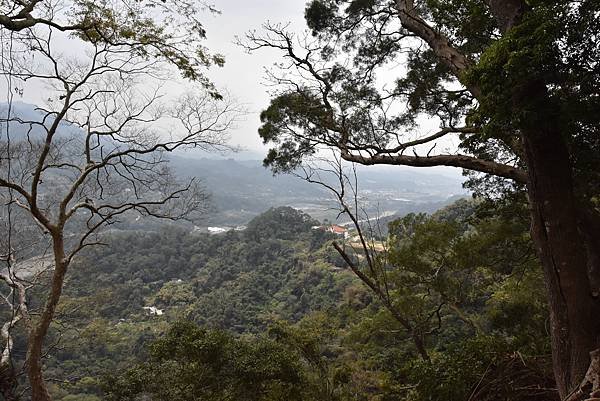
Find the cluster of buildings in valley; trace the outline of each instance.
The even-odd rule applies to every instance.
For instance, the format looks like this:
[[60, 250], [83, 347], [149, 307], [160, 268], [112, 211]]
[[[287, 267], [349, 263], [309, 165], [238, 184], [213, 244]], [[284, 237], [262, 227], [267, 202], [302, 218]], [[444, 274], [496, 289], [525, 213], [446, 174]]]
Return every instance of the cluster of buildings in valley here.
[[[355, 229], [340, 225], [333, 224], [331, 225], [313, 226], [312, 229], [317, 230], [321, 230], [332, 233], [347, 240], [345, 243], [355, 250], [361, 252], [363, 247], [363, 245], [357, 232]], [[372, 238], [368, 238], [368, 247], [373, 251], [378, 252], [382, 252], [386, 251], [386, 246], [384, 242]]]

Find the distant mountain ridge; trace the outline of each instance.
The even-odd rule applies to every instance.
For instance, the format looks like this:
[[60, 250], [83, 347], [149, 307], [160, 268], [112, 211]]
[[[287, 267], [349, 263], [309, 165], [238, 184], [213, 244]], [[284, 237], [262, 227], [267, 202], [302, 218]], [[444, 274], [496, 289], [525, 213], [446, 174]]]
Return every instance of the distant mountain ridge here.
[[[322, 187], [312, 184], [292, 175], [281, 174], [275, 176], [257, 160], [237, 160], [233, 158], [205, 157], [199, 158], [200, 153], [171, 153], [169, 157], [171, 166], [181, 178], [197, 177], [212, 196], [213, 209], [201, 224], [205, 226], [233, 226], [243, 224], [272, 207], [289, 206], [300, 209], [321, 220], [326, 219], [335, 220], [339, 211], [339, 206], [331, 193]], [[457, 196], [464, 196], [468, 193], [462, 187], [462, 178], [457, 174], [441, 174], [440, 170], [414, 169], [393, 166], [383, 167], [358, 166], [358, 189], [361, 202], [370, 215], [400, 215], [411, 212], [432, 212], [444, 206]], [[24, 140], [28, 134], [38, 140], [43, 139], [43, 130], [37, 125], [30, 132], [30, 124], [21, 124], [15, 122], [10, 125], [11, 141]], [[32, 105], [15, 101], [11, 106], [11, 115], [29, 121], [41, 121], [43, 115]], [[81, 134], [80, 128], [64, 123], [57, 136], [76, 136]], [[127, 221], [132, 229], [151, 229], [162, 222], [141, 222]], [[6, 119], [7, 104], [0, 104], [0, 111]], [[0, 124], [3, 128], [0, 141], [6, 140], [5, 124]]]
[[[170, 161], [177, 174], [183, 177], [198, 177], [212, 195], [217, 214], [208, 218], [209, 222], [220, 224], [229, 219], [228, 224], [242, 224], [271, 207], [286, 205], [301, 209], [318, 219], [328, 218], [335, 219], [337, 212], [337, 204], [332, 193], [320, 186], [309, 183], [296, 176], [283, 174], [274, 176], [271, 171], [263, 167], [261, 162], [256, 160], [215, 159], [203, 158], [197, 159], [171, 155]], [[432, 212], [443, 206], [456, 197], [467, 196], [460, 178], [447, 175], [402, 169], [378, 170], [379, 169], [358, 168], [358, 188], [361, 201], [367, 203], [369, 212], [374, 212], [378, 209], [389, 214], [406, 213], [414, 211]]]
[[[26, 140], [28, 136], [39, 140], [45, 138], [45, 133], [39, 124], [31, 124], [29, 122], [42, 123], [45, 113], [43, 112], [34, 105], [22, 102], [16, 101], [10, 105], [10, 119], [13, 119], [9, 125], [10, 140], [15, 141]], [[0, 140], [7, 140], [6, 121], [8, 117], [9, 107], [8, 103], [0, 103]], [[60, 137], [75, 135], [81, 131], [79, 127], [70, 124], [62, 121], [57, 132], [57, 136]], [[53, 118], [49, 117], [45, 122], [46, 127], [52, 124]], [[15, 121], [18, 119], [24, 122]]]

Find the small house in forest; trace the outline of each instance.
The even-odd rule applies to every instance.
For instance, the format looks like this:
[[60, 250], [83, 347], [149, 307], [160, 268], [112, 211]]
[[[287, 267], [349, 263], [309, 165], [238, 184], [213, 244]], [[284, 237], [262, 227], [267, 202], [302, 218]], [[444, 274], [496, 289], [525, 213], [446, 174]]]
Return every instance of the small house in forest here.
[[336, 225], [329, 225], [331, 226], [326, 226], [326, 231], [342, 236], [346, 237], [348, 234], [348, 229], [342, 226]]
[[328, 232], [332, 233], [339, 236], [343, 236], [344, 238], [348, 238], [349, 236], [349, 232], [348, 228], [338, 225], [332, 224], [334, 225], [313, 226], [312, 229], [325, 231]]

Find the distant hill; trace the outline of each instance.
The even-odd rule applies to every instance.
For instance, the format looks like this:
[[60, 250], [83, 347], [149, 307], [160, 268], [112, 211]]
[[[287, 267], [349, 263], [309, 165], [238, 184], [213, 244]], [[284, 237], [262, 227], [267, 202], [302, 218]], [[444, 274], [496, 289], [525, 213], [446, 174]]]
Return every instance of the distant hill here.
[[[46, 113], [37, 109], [35, 105], [16, 101], [11, 104], [10, 111], [10, 117], [15, 120], [10, 122], [10, 135], [12, 141], [19, 141], [27, 139], [28, 135], [32, 139], [40, 140], [44, 138], [45, 133], [42, 127], [38, 124], [30, 124], [29, 122], [41, 123]], [[66, 123], [61, 123], [56, 136], [61, 137], [75, 135], [81, 132], [79, 128], [73, 125]], [[7, 103], [0, 103], [0, 117], [3, 121], [7, 119], [9, 109]], [[0, 122], [0, 140], [6, 141], [6, 122]], [[50, 117], [44, 122], [47, 127], [52, 124], [54, 118]]]
[[[319, 219], [335, 219], [337, 215], [337, 203], [329, 191], [317, 185], [309, 183], [295, 176], [285, 174], [274, 176], [271, 171], [263, 167], [261, 162], [249, 160], [240, 161], [232, 159], [186, 158], [179, 156], [170, 156], [171, 165], [181, 177], [198, 177], [213, 196], [215, 211], [207, 220], [206, 224], [244, 224], [253, 217], [271, 207], [280, 206], [291, 206], [304, 211]], [[460, 176], [445, 175], [399, 168], [395, 169], [372, 169], [364, 167], [358, 169], [359, 187], [359, 195], [369, 214], [403, 214], [411, 212], [432, 212], [447, 204], [456, 197], [466, 195]]]
[[[198, 177], [212, 196], [213, 210], [206, 216], [204, 221], [195, 223], [202, 229], [211, 226], [234, 226], [246, 223], [256, 216], [272, 207], [290, 206], [303, 211], [320, 220], [326, 219], [335, 220], [339, 211], [337, 203], [330, 192], [317, 185], [311, 184], [291, 175], [273, 175], [271, 171], [263, 167], [260, 160], [237, 160], [233, 158], [204, 157], [200, 158], [198, 154], [190, 153], [189, 157], [178, 153], [169, 156], [172, 168], [183, 178]], [[401, 167], [371, 167], [359, 166], [357, 170], [359, 181], [358, 187], [361, 204], [371, 217], [378, 216], [402, 215], [411, 212], [432, 212], [444, 206], [457, 196], [463, 196], [467, 194], [462, 187], [462, 178], [457, 174], [443, 174], [438, 171], [426, 169], [420, 170]], [[15, 102], [12, 106], [11, 115], [26, 121], [41, 121], [43, 114], [30, 104]], [[41, 139], [44, 131], [37, 125], [30, 132], [30, 124], [20, 124], [16, 122], [10, 126], [11, 140], [16, 141], [25, 139], [27, 135]], [[124, 216], [125, 223], [121, 228], [134, 229], [154, 229], [165, 223]], [[82, 132], [76, 127], [63, 123], [59, 136], [77, 136]], [[7, 104], [0, 104], [0, 112], [5, 117], [7, 110]], [[3, 128], [0, 140], [6, 140], [6, 134]]]

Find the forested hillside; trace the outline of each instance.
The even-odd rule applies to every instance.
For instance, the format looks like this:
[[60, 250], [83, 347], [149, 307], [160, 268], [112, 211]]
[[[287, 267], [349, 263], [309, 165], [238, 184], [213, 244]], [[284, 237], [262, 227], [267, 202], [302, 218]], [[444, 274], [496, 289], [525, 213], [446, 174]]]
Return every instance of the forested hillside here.
[[[319, 223], [306, 214], [287, 207], [272, 209], [251, 221], [245, 231], [231, 231], [220, 235], [194, 234], [172, 227], [158, 232], [107, 233], [106, 246], [88, 250], [76, 261], [50, 337], [57, 343], [48, 360], [48, 373], [58, 381], [50, 387], [57, 400], [130, 400], [154, 394], [151, 399], [193, 400], [200, 394], [207, 399], [226, 397], [253, 400], [297, 399], [302, 400], [442, 400], [467, 398], [476, 391], [482, 399], [490, 399], [539, 400], [553, 399], [543, 287], [522, 219], [486, 204], [462, 200], [432, 215], [410, 215], [391, 223], [386, 256], [390, 262], [387, 283], [394, 309], [418, 329], [429, 350], [425, 360], [414, 345], [411, 334], [376, 294], [355, 276], [331, 244], [345, 240], [314, 227]], [[363, 258], [357, 249], [354, 258]]]
[[[196, 234], [174, 227], [157, 232], [133, 232], [106, 234], [106, 246], [87, 251], [76, 261], [58, 312], [60, 317], [52, 337], [61, 335], [60, 344], [48, 364], [51, 374], [73, 383], [73, 387], [61, 386], [63, 395], [85, 393], [88, 387], [99, 395], [97, 384], [102, 376], [142, 358], [150, 341], [165, 332], [169, 324], [181, 320], [193, 322], [207, 328], [223, 329], [236, 334], [261, 333], [271, 324], [280, 321], [294, 323], [313, 312], [330, 310], [341, 302], [348, 287], [354, 284], [352, 274], [335, 266], [336, 258], [332, 249], [325, 245], [332, 235], [310, 227], [318, 223], [307, 215], [290, 208], [272, 209], [251, 221], [245, 231], [233, 231], [220, 235]], [[154, 307], [161, 311], [158, 315], [143, 307]]]

